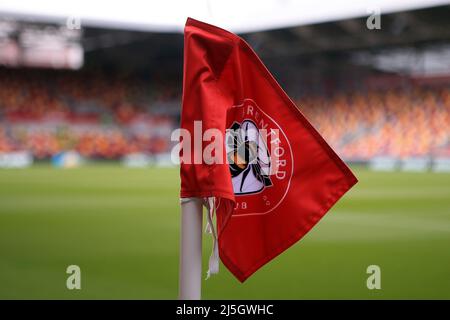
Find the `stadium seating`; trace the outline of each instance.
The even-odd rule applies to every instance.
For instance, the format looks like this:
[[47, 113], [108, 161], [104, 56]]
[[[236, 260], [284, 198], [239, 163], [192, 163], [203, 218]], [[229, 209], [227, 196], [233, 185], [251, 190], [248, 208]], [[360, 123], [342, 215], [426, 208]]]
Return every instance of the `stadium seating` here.
[[329, 98], [317, 97], [305, 97], [297, 101], [298, 105], [327, 140], [342, 157], [353, 160], [368, 160], [376, 156], [388, 156], [396, 158], [450, 156], [450, 87], [433, 87], [413, 86], [407, 88], [383, 90], [371, 90], [364, 93], [339, 93]]
[[[132, 153], [162, 154], [170, 151], [170, 133], [178, 124], [180, 93], [179, 85], [163, 84], [159, 81], [144, 80], [134, 76], [107, 74], [99, 71], [88, 73], [84, 72], [19, 69], [0, 69], [0, 152], [30, 150], [36, 158], [46, 158], [65, 150], [75, 150], [85, 157], [114, 159]], [[348, 160], [365, 161], [377, 156], [387, 156], [397, 158], [450, 156], [450, 86], [432, 86], [415, 84], [397, 88], [344, 91], [336, 91], [331, 95], [303, 95], [296, 100], [300, 109], [333, 147], [339, 155]], [[170, 102], [175, 103], [175, 112], [170, 112], [166, 106]]]
[[118, 158], [128, 153], [141, 152], [156, 154], [168, 152], [170, 148], [168, 138], [178, 119], [165, 113], [157, 107], [162, 100], [173, 99], [173, 93], [170, 87], [161, 90], [149, 87], [147, 83], [132, 77], [118, 76], [111, 77], [100, 72], [89, 74], [74, 72], [26, 70], [15, 70], [1, 69], [0, 74], [0, 152], [7, 152], [19, 150], [30, 150], [36, 158], [47, 158], [63, 150], [77, 150], [82, 156], [98, 158]]

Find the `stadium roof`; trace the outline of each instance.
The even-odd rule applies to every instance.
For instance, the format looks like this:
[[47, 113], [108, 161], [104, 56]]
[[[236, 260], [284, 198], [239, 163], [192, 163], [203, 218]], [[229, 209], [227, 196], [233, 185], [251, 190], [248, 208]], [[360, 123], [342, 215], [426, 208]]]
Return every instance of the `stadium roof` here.
[[192, 1], [179, 0], [149, 1], [130, 0], [122, 1], [98, 0], [94, 1], [82, 0], [73, 1], [41, 0], [37, 2], [33, 0], [2, 0], [0, 4], [0, 16], [11, 16], [23, 19], [28, 18], [45, 22], [55, 22], [62, 23], [70, 17], [80, 19], [83, 27], [95, 27], [160, 32], [181, 32], [187, 16], [216, 24], [238, 33], [243, 33], [336, 21], [369, 15], [375, 10], [379, 10], [383, 14], [449, 4], [447, 0], [338, 0], [334, 1], [306, 0], [299, 1], [289, 0], [230, 0], [224, 1], [214, 0]]

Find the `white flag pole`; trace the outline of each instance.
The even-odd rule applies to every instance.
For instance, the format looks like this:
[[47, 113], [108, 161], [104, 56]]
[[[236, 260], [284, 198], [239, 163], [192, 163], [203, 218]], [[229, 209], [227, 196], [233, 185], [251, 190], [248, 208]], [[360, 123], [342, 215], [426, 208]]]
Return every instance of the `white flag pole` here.
[[179, 299], [184, 300], [200, 300], [201, 296], [202, 264], [202, 200], [198, 198], [183, 198], [181, 201], [181, 226], [180, 249], [179, 284]]

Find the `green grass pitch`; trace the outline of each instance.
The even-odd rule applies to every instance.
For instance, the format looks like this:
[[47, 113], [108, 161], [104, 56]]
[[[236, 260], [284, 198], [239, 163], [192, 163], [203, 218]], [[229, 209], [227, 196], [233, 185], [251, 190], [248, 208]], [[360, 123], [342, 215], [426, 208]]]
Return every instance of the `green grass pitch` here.
[[[0, 169], [0, 298], [27, 298], [98, 299], [102, 298], [173, 299], [177, 297], [179, 234], [180, 221], [178, 200], [179, 178], [178, 169], [128, 169], [112, 165], [87, 166], [75, 169], [55, 169], [41, 164], [28, 169]], [[306, 237], [260, 270], [242, 285], [222, 266], [219, 274], [203, 282], [203, 299], [239, 299], [243, 298], [266, 299], [333, 299], [450, 298], [450, 174], [418, 173], [381, 173], [355, 168], [355, 173], [360, 181], [323, 219]], [[366, 267], [373, 264], [381, 266], [381, 290], [368, 290], [366, 286]], [[81, 267], [81, 290], [67, 290], [66, 285], [66, 267], [73, 264]], [[211, 246], [210, 235], [204, 235], [204, 273], [206, 269]]]

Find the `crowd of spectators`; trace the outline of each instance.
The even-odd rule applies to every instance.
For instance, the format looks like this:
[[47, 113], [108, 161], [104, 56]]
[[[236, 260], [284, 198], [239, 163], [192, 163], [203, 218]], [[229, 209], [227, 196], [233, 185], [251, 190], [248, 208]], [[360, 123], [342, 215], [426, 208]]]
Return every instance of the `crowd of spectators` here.
[[130, 153], [139, 152], [153, 154], [170, 152], [170, 133], [177, 124], [177, 118], [158, 107], [165, 102], [177, 99], [177, 94], [170, 85], [160, 86], [151, 86], [151, 81], [140, 79], [134, 76], [113, 76], [99, 72], [87, 73], [64, 71], [44, 71], [24, 69], [0, 69], [0, 152], [7, 152], [19, 150], [30, 150], [36, 158], [47, 158], [64, 150], [75, 150], [85, 157], [114, 159]]
[[[37, 158], [46, 158], [65, 150], [75, 150], [86, 157], [116, 159], [130, 153], [162, 154], [171, 151], [170, 133], [178, 124], [180, 96], [179, 85], [163, 83], [133, 76], [111, 75], [100, 72], [50, 71], [23, 69], [0, 69], [0, 153], [18, 150], [29, 150]], [[345, 159], [366, 160], [379, 156], [389, 156], [397, 158], [450, 155], [450, 86], [441, 85], [437, 86], [411, 85], [396, 88], [336, 91], [332, 94], [304, 95], [296, 100], [297, 105], [335, 150]], [[165, 107], [172, 102], [174, 107], [171, 111]]]
[[367, 160], [379, 156], [386, 156], [398, 158], [438, 156], [450, 156], [450, 86], [433, 86], [411, 85], [406, 87], [382, 90], [368, 90], [364, 92], [357, 92], [337, 93], [329, 97], [314, 96], [304, 97], [298, 100], [298, 105], [325, 138], [343, 158], [357, 160]]

